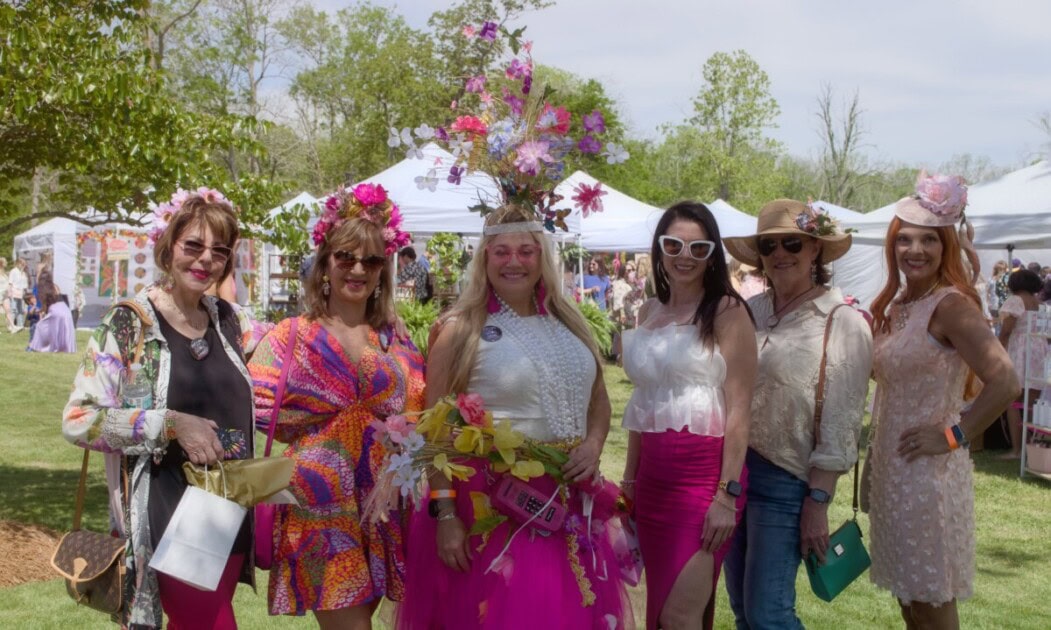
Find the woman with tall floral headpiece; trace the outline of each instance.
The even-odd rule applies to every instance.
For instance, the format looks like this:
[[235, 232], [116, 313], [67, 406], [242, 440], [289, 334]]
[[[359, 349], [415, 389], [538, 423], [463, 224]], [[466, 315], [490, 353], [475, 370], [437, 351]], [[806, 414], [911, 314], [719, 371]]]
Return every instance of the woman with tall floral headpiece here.
[[562, 527], [552, 533], [509, 518], [484, 535], [474, 533], [484, 517], [494, 514], [490, 497], [505, 475], [486, 467], [464, 481], [433, 477], [430, 516], [421, 511], [414, 517], [406, 600], [398, 612], [398, 628], [525, 628], [530, 627], [621, 628], [630, 614], [603, 524], [609, 515], [588, 507], [592, 502], [599, 457], [609, 428], [610, 410], [597, 349], [581, 313], [559, 291], [546, 288], [560, 286], [552, 245], [532, 212], [510, 204], [490, 215], [469, 271], [468, 287], [450, 312], [430, 352], [427, 400], [430, 406], [448, 394], [478, 394], [495, 419], [510, 419], [513, 428], [531, 439], [570, 453], [561, 473], [568, 483], [560, 485], [548, 474], [529, 481], [539, 497], [556, 502], [568, 513]]
[[907, 628], [959, 628], [957, 601], [973, 594], [975, 543], [973, 465], [967, 448], [1021, 391], [1008, 354], [994, 336], [980, 310], [980, 300], [963, 265], [955, 223], [961, 222], [968, 195], [962, 177], [929, 176], [921, 172], [915, 195], [899, 200], [887, 231], [885, 250], [889, 279], [873, 304], [875, 397], [868, 459], [870, 463], [871, 580], [897, 598]]
[[[156, 266], [165, 273], [165, 281], [141, 290], [132, 301], [112, 307], [93, 334], [63, 415], [63, 437], [79, 446], [106, 453], [111, 485], [111, 520], [115, 530], [127, 536], [129, 564], [125, 585], [124, 626], [161, 628], [162, 612], [168, 616], [168, 628], [236, 628], [232, 600], [237, 581], [255, 584], [250, 517], [243, 523], [216, 592], [204, 592], [150, 568], [149, 562], [187, 486], [182, 464], [212, 465], [221, 460], [253, 456], [253, 409], [251, 385], [244, 356], [252, 352], [261, 331], [237, 306], [207, 295], [206, 290], [229, 271], [239, 231], [235, 207], [218, 191], [202, 188], [195, 191], [177, 190], [170, 202], [158, 205], [150, 234]], [[121, 497], [118, 478], [122, 459], [130, 481], [130, 495]]]
[[418, 410], [423, 402], [423, 359], [417, 348], [394, 332], [392, 255], [410, 239], [401, 229], [401, 214], [380, 185], [362, 184], [331, 196], [313, 234], [318, 253], [305, 281], [306, 315], [281, 321], [260, 345], [248, 366], [254, 380], [257, 425], [262, 431], [269, 427], [286, 357], [290, 362], [276, 420], [275, 439], [289, 445], [284, 454], [295, 462], [290, 488], [299, 505], [280, 507], [275, 522], [275, 551], [268, 592], [269, 613], [301, 615], [313, 611], [321, 628], [366, 628], [382, 597], [401, 600], [405, 576], [402, 516], [393, 511], [376, 523], [362, 519], [361, 504], [376, 482], [382, 455], [372, 423], [403, 412]]

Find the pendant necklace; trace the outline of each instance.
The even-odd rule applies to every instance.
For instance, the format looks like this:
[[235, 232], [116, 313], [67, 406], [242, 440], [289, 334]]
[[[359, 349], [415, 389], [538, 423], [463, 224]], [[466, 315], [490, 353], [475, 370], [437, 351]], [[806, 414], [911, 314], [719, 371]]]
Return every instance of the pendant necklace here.
[[[207, 315], [205, 315], [204, 332], [200, 337], [190, 339], [189, 350], [191, 355], [195, 360], [200, 361], [206, 358], [210, 352], [210, 345], [206, 338], [207, 332]], [[162, 293], [165, 297], [170, 308], [181, 317], [186, 326], [194, 330], [200, 330], [202, 326], [194, 322], [181, 311], [175, 303], [173, 298], [169, 292], [163, 291]], [[199, 310], [194, 312], [199, 315]]]
[[925, 299], [941, 286], [936, 281], [930, 288], [917, 299], [905, 301], [904, 291], [901, 299], [898, 303], [898, 316], [895, 322], [895, 328], [899, 331], [904, 330], [908, 322], [909, 316], [909, 310], [910, 306]]
[[[779, 309], [775, 309], [774, 313], [769, 316], [766, 321], [767, 330], [766, 331], [766, 337], [761, 348], [765, 348], [769, 341], [770, 334], [780, 323], [789, 310], [803, 301], [803, 299], [818, 288], [815, 284], [807, 290], [792, 299]], [[772, 306], [774, 301], [772, 297]]]

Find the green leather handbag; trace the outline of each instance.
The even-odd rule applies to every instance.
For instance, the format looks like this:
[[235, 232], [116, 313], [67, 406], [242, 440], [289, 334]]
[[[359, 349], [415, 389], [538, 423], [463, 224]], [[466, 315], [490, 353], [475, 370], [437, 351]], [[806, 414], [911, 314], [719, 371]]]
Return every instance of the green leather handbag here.
[[[831, 534], [823, 565], [812, 551], [804, 560], [812, 590], [822, 600], [830, 602], [870, 567], [871, 561], [863, 543], [861, 529], [857, 522], [859, 503], [859, 461], [856, 461], [854, 470], [853, 517]], [[839, 306], [835, 306], [829, 314], [825, 329], [824, 348], [819, 370], [819, 376], [815, 397], [815, 426], [814, 431], [815, 445], [820, 442], [820, 428], [824, 397], [824, 388], [827, 344], [832, 321], [832, 316]]]

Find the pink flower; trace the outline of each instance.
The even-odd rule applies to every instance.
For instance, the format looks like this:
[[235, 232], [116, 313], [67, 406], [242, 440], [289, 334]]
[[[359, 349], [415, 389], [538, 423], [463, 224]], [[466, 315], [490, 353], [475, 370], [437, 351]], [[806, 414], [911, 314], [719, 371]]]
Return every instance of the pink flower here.
[[486, 135], [487, 129], [485, 123], [475, 116], [459, 116], [449, 128], [455, 132], [466, 132], [478, 135]]
[[600, 212], [604, 209], [600, 198], [608, 194], [608, 192], [601, 189], [601, 183], [597, 183], [593, 186], [590, 186], [584, 182], [573, 188], [576, 193], [572, 198], [578, 208], [580, 208], [584, 217], [587, 217], [590, 212]]
[[490, 105], [493, 99], [492, 95], [488, 91], [483, 91], [480, 95], [480, 101], [486, 105]]
[[571, 115], [563, 106], [554, 107], [546, 103], [536, 123], [537, 131], [541, 133], [549, 133], [553, 132], [562, 135], [566, 134], [569, 131]]
[[472, 25], [465, 25], [462, 29], [462, 33], [465, 37], [469, 38], [473, 38], [476, 34], [476, 28]]
[[364, 183], [357, 186], [353, 189], [353, 194], [362, 205], [367, 206], [371, 206], [383, 204], [387, 201], [387, 193], [381, 185], [375, 184]]
[[484, 402], [482, 398], [479, 394], [464, 394], [462, 393], [457, 395], [456, 406], [466, 423], [473, 426], [480, 427], [485, 426], [485, 413]]
[[532, 74], [532, 66], [528, 63], [524, 63], [517, 58], [514, 58], [505, 70], [506, 77], [510, 79], [518, 79], [531, 76]]
[[526, 174], [535, 175], [540, 171], [541, 162], [552, 164], [555, 160], [549, 153], [550, 145], [545, 141], [525, 141], [517, 148], [517, 156], [514, 162], [515, 167], [521, 172]]
[[939, 216], [948, 216], [961, 213], [967, 204], [967, 189], [964, 179], [958, 176], [949, 176], [941, 175], [927, 176], [925, 172], [921, 172], [917, 185], [916, 190], [921, 205], [928, 210]]
[[390, 217], [387, 224], [391, 228], [399, 231], [403, 221], [403, 216], [400, 211], [400, 208], [396, 204], [392, 204]]
[[470, 93], [480, 93], [484, 91], [487, 78], [483, 75], [478, 75], [468, 79], [465, 84], [465, 90]]

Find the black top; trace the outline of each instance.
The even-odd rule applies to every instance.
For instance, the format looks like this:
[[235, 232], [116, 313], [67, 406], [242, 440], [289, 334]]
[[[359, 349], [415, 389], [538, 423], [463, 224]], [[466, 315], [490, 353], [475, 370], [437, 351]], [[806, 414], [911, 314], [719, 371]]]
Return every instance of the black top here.
[[[212, 420], [223, 430], [240, 431], [246, 446], [231, 459], [251, 457], [249, 448], [254, 422], [252, 415], [252, 388], [224, 351], [217, 332], [210, 320], [204, 336], [211, 350], [203, 360], [196, 360], [190, 350], [191, 340], [174, 329], [154, 306], [161, 332], [168, 344], [172, 356], [166, 408]], [[189, 458], [178, 442], [172, 442], [160, 463], [152, 463], [150, 471], [150, 497], [148, 505], [152, 544], [156, 547], [188, 484], [181, 466]], [[220, 323], [228, 342], [235, 348], [240, 348], [238, 325], [232, 310], [227, 304], [220, 302]], [[233, 553], [247, 552], [250, 548], [249, 519], [246, 518], [234, 544]]]

